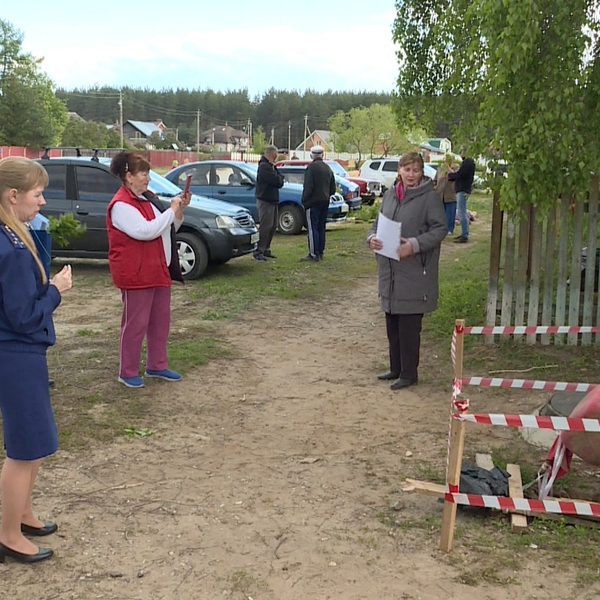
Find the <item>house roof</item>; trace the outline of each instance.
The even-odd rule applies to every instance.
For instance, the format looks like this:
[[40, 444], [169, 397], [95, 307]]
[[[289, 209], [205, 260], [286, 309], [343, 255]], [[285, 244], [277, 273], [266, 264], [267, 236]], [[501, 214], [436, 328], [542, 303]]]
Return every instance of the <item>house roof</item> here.
[[[439, 145], [437, 146], [434, 145], [430, 143], [426, 143], [422, 143], [418, 146], [422, 149], [431, 152], [440, 153], [444, 155], [445, 151], [441, 149]], [[429, 142], [433, 141], [429, 140]]]
[[[326, 130], [320, 130], [315, 130], [304, 140], [296, 147], [296, 150], [303, 150], [305, 143], [312, 142], [313, 136], [316, 135], [331, 149], [333, 149], [333, 144], [332, 135], [330, 131]], [[307, 149], [311, 147], [307, 143]]]
[[162, 130], [155, 123], [129, 120], [125, 123], [128, 123], [146, 137], [150, 137], [153, 133], [157, 133], [162, 136]]
[[448, 142], [451, 141], [446, 138], [433, 138], [427, 140], [427, 143], [432, 146], [436, 148], [441, 148], [441, 143], [444, 141]]
[[218, 126], [205, 131], [200, 134], [201, 141], [205, 142], [208, 140], [213, 141], [213, 133], [214, 135], [214, 143], [229, 144], [234, 143], [242, 139], [248, 138], [248, 135], [244, 131], [236, 129], [228, 125], [223, 126]]

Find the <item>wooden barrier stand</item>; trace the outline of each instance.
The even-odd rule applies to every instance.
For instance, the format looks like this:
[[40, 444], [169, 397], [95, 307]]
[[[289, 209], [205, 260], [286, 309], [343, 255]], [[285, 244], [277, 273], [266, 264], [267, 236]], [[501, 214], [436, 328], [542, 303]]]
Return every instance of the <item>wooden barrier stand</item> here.
[[[509, 497], [467, 495], [459, 491], [461, 471], [464, 449], [466, 423], [462, 416], [480, 423], [524, 427], [530, 417], [522, 415], [466, 415], [467, 406], [457, 400], [463, 383], [463, 364], [465, 324], [464, 320], [456, 320], [452, 346], [454, 370], [453, 400], [452, 404], [447, 466], [445, 486], [433, 483], [406, 479], [403, 491], [414, 491], [445, 498], [442, 520], [440, 549], [446, 553], [452, 549], [458, 504], [493, 508], [510, 512], [513, 531], [520, 531], [527, 527], [527, 515], [543, 516], [564, 515], [573, 515], [591, 518], [600, 518], [600, 504], [581, 500], [568, 500], [549, 498], [542, 500], [523, 499], [521, 475], [519, 465], [507, 464], [507, 470], [511, 476], [509, 480]], [[562, 423], [546, 422], [547, 418], [540, 417], [542, 428], [563, 429], [573, 426], [581, 428], [581, 421], [587, 421], [586, 431], [600, 431], [600, 420], [562, 419]], [[494, 468], [490, 458], [486, 455], [478, 455], [477, 460], [478, 466], [489, 469]], [[537, 330], [546, 328], [532, 328], [532, 333], [539, 334], [546, 332]], [[503, 328], [505, 334], [510, 334], [514, 328]], [[582, 327], [577, 329], [577, 334], [588, 328]], [[468, 333], [487, 333], [478, 330]], [[585, 386], [592, 384], [577, 384]], [[489, 417], [502, 417], [493, 419]]]

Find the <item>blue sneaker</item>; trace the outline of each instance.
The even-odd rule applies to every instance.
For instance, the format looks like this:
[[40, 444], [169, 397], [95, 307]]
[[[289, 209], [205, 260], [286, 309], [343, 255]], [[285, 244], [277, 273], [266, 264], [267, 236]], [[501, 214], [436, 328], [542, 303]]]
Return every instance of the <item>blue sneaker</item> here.
[[119, 376], [118, 381], [128, 387], [133, 388], [141, 388], [145, 386], [145, 384], [142, 378], [138, 376], [126, 378], [126, 377]]
[[146, 370], [145, 375], [149, 377], [154, 377], [162, 379], [168, 381], [178, 381], [182, 379], [182, 375], [174, 371], [167, 369], [162, 370]]

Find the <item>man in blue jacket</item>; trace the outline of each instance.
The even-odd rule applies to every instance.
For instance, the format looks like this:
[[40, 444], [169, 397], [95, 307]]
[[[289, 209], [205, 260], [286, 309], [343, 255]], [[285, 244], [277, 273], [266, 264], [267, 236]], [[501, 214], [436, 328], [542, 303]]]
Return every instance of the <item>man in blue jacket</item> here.
[[467, 148], [464, 144], [461, 148], [460, 155], [463, 161], [459, 169], [455, 172], [449, 172], [448, 177], [448, 181], [454, 181], [457, 204], [457, 210], [461, 227], [461, 235], [454, 239], [454, 243], [467, 243], [469, 235], [469, 218], [467, 208], [467, 204], [468, 196], [471, 195], [475, 172], [475, 163], [473, 159], [466, 157], [466, 152]]
[[255, 191], [259, 222], [259, 239], [258, 246], [253, 256], [256, 260], [265, 262], [269, 258], [277, 258], [272, 253], [270, 247], [273, 236], [277, 226], [277, 219], [279, 199], [279, 190], [284, 184], [284, 177], [280, 174], [275, 166], [278, 154], [277, 146], [270, 145], [265, 148], [264, 154], [259, 161]]
[[325, 244], [327, 215], [329, 206], [330, 198], [336, 191], [335, 177], [330, 167], [323, 161], [324, 151], [321, 146], [313, 146], [311, 150], [312, 161], [306, 169], [302, 199], [302, 203], [305, 209], [308, 239], [309, 254], [300, 260], [308, 262], [317, 262], [323, 259]]

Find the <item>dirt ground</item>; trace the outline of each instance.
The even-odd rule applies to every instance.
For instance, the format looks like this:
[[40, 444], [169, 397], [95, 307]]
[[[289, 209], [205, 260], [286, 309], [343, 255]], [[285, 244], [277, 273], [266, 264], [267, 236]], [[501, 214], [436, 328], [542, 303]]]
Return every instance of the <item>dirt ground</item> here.
[[[403, 478], [444, 469], [447, 440], [450, 380], [446, 358], [450, 347], [423, 347], [419, 386], [394, 393], [374, 376], [386, 366], [386, 340], [373, 277], [362, 280], [352, 290], [318, 303], [268, 300], [234, 320], [217, 323], [218, 336], [227, 341], [231, 355], [210, 362], [175, 384], [151, 380], [143, 390], [128, 391], [116, 382], [109, 383], [114, 404], [140, 401], [152, 405], [146, 416], [133, 426], [154, 430], [150, 437], [123, 440], [75, 453], [61, 450], [41, 471], [36, 490], [36, 512], [59, 523], [60, 532], [47, 540], [57, 557], [33, 567], [10, 562], [0, 566], [0, 597], [8, 599], [200, 600], [233, 599], [320, 600], [333, 599], [488, 600], [598, 597], [597, 590], [575, 588], [574, 574], [548, 568], [539, 548], [523, 559], [510, 584], [463, 584], [456, 564], [479, 561], [476, 553], [464, 549], [459, 538], [450, 556], [438, 551], [441, 505], [433, 498], [399, 491]], [[108, 286], [92, 298], [75, 289], [56, 315], [59, 340], [79, 328], [118, 327], [118, 294]], [[185, 327], [186, 289], [174, 291], [172, 339]], [[478, 434], [469, 431], [469, 442], [485, 448], [509, 438], [510, 432], [491, 430]], [[532, 411], [540, 400], [531, 396], [511, 409]], [[96, 404], [88, 416], [93, 421], [104, 408]], [[460, 526], [467, 527], [469, 516], [459, 515]], [[412, 526], [430, 520], [432, 527]]]

